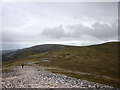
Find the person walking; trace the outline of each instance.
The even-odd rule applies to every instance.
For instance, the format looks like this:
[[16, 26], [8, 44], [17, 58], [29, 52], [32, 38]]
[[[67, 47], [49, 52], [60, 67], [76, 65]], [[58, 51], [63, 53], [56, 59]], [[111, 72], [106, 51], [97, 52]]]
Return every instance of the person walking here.
[[24, 64], [22, 63], [21, 65], [23, 70]]

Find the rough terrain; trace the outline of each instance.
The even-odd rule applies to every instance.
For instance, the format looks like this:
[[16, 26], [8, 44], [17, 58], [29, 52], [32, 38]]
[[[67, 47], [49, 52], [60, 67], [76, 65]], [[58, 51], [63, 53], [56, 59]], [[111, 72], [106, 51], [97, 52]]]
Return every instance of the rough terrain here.
[[38, 66], [33, 63], [27, 63], [30, 65], [24, 66], [23, 70], [21, 67], [22, 66], [18, 66], [10, 68], [9, 67], [10, 71], [10, 72], [3, 73], [2, 82], [2, 88], [112, 88], [112, 87], [107, 85], [101, 84], [95, 82], [85, 81], [87, 80], [82, 80], [74, 78], [59, 74], [56, 74], [46, 70], [47, 67], [42, 67]]

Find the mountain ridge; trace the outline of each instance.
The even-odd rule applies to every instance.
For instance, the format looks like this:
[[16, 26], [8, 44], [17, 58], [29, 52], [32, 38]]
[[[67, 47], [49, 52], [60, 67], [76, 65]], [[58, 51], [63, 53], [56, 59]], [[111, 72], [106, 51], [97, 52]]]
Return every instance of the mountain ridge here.
[[97, 45], [103, 45], [113, 43], [111, 44], [116, 43], [120, 43], [118, 42], [107, 42], [105, 43], [92, 45], [84, 46], [74, 46], [70, 45], [58, 44], [48, 44], [36, 45], [31, 47], [15, 50], [3, 50], [2, 53], [2, 61], [4, 62], [5, 61], [12, 60], [20, 57], [17, 57], [20, 55], [18, 54], [24, 53], [28, 53], [27, 56], [34, 54], [42, 53], [48, 51], [56, 50], [60, 49], [58, 50], [63, 49], [67, 47], [86, 47], [97, 46], [95, 45], [99, 46]]

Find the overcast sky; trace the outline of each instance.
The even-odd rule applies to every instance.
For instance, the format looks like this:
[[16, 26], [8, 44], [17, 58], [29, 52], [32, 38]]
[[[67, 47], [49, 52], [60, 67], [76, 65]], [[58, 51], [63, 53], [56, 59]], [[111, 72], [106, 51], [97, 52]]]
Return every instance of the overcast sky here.
[[110, 41], [114, 41], [118, 40], [118, 28], [117, 30], [118, 24], [118, 3], [116, 2], [102, 2], [104, 3], [96, 2], [97, 3], [91, 2], [83, 2], [85, 3], [79, 2], [75, 2], [77, 3], [71, 2], [48, 2], [44, 3], [40, 2], [36, 3], [30, 3], [26, 2], [22, 3], [18, 2], [20, 3], [4, 3], [2, 9], [2, 24], [3, 28], [2, 35], [2, 44], [3, 44], [2, 48], [5, 49], [16, 49], [28, 47], [40, 44], [53, 44], [51, 43], [57, 44], [61, 44], [78, 45], [82, 46], [96, 44]]

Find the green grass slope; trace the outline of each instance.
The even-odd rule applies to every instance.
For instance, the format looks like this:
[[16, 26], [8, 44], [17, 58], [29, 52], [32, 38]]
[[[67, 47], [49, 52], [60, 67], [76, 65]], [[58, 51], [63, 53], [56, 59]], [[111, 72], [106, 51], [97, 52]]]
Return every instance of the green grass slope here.
[[[41, 66], [44, 66], [58, 68], [64, 69], [62, 71], [56, 70], [58, 69], [50, 70], [55, 73], [59, 73], [74, 77], [81, 79], [85, 79], [91, 81], [93, 81], [101, 83], [110, 85], [116, 87], [118, 87], [118, 46], [119, 48], [118, 42], [108, 42], [110, 43], [98, 44], [100, 45], [82, 46], [66, 46], [66, 48], [58, 50], [47, 51], [45, 52], [32, 55], [30, 55], [21, 59], [19, 59], [15, 61], [11, 61], [11, 65], [18, 65], [22, 62], [36, 61], [40, 61], [39, 62], [35, 64], [37, 64]], [[5, 62], [4, 61], [3, 66], [9, 66], [10, 64], [10, 62]], [[82, 72], [89, 73], [91, 74], [87, 74], [73, 73], [75, 72]], [[97, 75], [108, 77], [110, 78], [98, 77]], [[67, 72], [67, 70], [73, 71], [71, 72]], [[48, 61], [43, 61], [43, 60], [47, 60]]]

